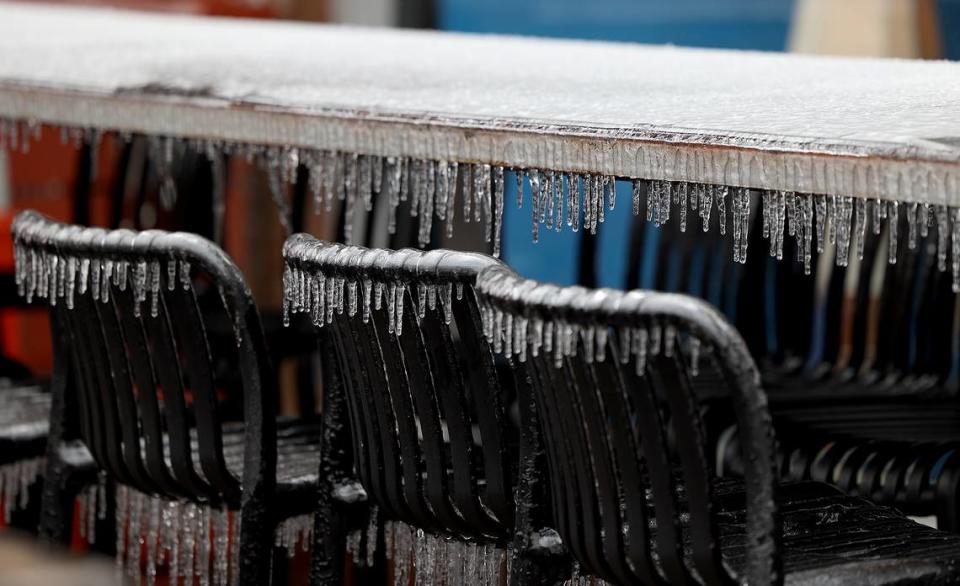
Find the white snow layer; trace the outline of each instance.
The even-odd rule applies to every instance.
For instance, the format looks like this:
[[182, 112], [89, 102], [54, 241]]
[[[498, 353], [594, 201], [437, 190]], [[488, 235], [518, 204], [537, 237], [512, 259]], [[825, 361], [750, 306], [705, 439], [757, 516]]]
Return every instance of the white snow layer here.
[[607, 43], [375, 29], [171, 15], [0, 2], [0, 117], [168, 135], [507, 165], [810, 192], [960, 205], [960, 63], [849, 59]]

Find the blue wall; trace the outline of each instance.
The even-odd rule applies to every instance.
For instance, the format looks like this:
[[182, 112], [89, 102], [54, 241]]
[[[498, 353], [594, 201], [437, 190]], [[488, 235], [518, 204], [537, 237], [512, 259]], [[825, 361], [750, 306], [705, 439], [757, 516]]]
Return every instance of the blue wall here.
[[[447, 30], [612, 40], [692, 46], [774, 50], [783, 50], [794, 0], [564, 0], [438, 0], [438, 27]], [[514, 201], [512, 193], [508, 193], [504, 224], [504, 259], [524, 276], [564, 284], [576, 283], [579, 263], [579, 235], [574, 235], [565, 226], [562, 234], [550, 233], [541, 226], [540, 243], [532, 244], [529, 192], [521, 209], [509, 204]], [[598, 232], [597, 255], [597, 283], [602, 286], [624, 287], [628, 247], [626, 240], [631, 218], [630, 185], [619, 184], [618, 203]], [[507, 183], [515, 191], [515, 181]]]

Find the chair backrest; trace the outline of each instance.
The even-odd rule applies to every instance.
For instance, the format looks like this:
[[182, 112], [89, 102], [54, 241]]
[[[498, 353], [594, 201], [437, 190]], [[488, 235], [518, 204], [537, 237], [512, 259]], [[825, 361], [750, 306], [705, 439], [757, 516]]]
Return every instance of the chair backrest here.
[[721, 556], [715, 491], [718, 487], [704, 437], [704, 423], [692, 380], [701, 369], [726, 387], [746, 450], [747, 546], [744, 576], [752, 584], [779, 584], [775, 499], [775, 455], [773, 431], [758, 373], [742, 339], [722, 317], [706, 303], [684, 295], [636, 291], [627, 292], [556, 286], [523, 279], [497, 266], [482, 273], [477, 283], [485, 333], [495, 349], [527, 365], [547, 456], [554, 523], [568, 550], [586, 572], [618, 584], [729, 584], [732, 578]]
[[[275, 468], [275, 394], [257, 309], [238, 269], [219, 248], [197, 235], [156, 231], [105, 230], [57, 223], [29, 210], [18, 215], [13, 224], [17, 286], [27, 299], [43, 298], [49, 303], [56, 359], [67, 363], [67, 392], [74, 394], [79, 410], [74, 415], [79, 434], [101, 468], [117, 480], [148, 494], [239, 507], [242, 491], [258, 491], [273, 480]], [[237, 420], [245, 424], [245, 444], [225, 442], [224, 425]], [[228, 460], [237, 461], [241, 449], [245, 468], [242, 481], [238, 469], [227, 467]], [[233, 333], [226, 342], [210, 335], [216, 325]], [[221, 371], [240, 374], [229, 379], [218, 375]]]
[[507, 406], [511, 399], [510, 376], [499, 372], [490, 346], [482, 334], [474, 284], [477, 274], [499, 262], [485, 255], [439, 250], [424, 252], [407, 249], [395, 251], [327, 243], [299, 233], [285, 243], [284, 303], [287, 311], [309, 313], [322, 334], [332, 338], [346, 394], [355, 472], [371, 499], [388, 518], [435, 534], [457, 536], [489, 543], [502, 543], [508, 538], [513, 514], [511, 464], [515, 462], [512, 428], [507, 421]]

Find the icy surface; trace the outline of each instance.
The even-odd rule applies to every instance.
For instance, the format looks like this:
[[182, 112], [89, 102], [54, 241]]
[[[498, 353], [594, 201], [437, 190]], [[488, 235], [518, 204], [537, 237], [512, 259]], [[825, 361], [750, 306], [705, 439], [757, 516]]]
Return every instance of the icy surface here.
[[[828, 58], [616, 44], [257, 22], [9, 3], [0, 8], [0, 79], [0, 117], [175, 136], [201, 136], [241, 142], [331, 149], [365, 154], [451, 161], [816, 193], [833, 193], [955, 205], [958, 201], [955, 173], [960, 154], [960, 64]], [[863, 158], [885, 157], [872, 178]], [[427, 209], [444, 201], [442, 192], [418, 203]], [[734, 149], [707, 149], [703, 145], [726, 145]]]

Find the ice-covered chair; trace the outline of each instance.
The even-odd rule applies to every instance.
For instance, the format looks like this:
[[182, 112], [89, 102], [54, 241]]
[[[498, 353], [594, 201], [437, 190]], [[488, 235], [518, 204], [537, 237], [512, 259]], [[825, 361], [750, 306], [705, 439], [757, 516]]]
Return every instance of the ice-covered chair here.
[[[115, 513], [115, 543], [117, 560], [138, 576], [144, 566], [149, 583], [165, 571], [173, 584], [205, 577], [215, 583], [268, 584], [274, 545], [309, 545], [310, 516], [317, 483], [317, 425], [277, 418], [275, 383], [255, 304], [235, 264], [215, 245], [195, 235], [154, 231], [107, 230], [57, 223], [29, 210], [18, 215], [13, 224], [17, 283], [27, 299], [47, 302], [54, 332], [55, 369], [47, 477], [44, 489], [42, 533], [62, 540], [73, 516], [73, 498], [66, 485], [76, 469], [96, 465], [101, 484], [86, 491], [87, 522]], [[217, 315], [233, 324], [233, 335], [226, 344], [209, 338], [205, 325]]]
[[[518, 488], [519, 439], [513, 407], [517, 405], [517, 381], [508, 361], [497, 361], [483, 334], [473, 283], [481, 271], [501, 264], [489, 256], [445, 250], [429, 251], [372, 249], [328, 243], [300, 233], [285, 243], [285, 303], [290, 313], [306, 315], [317, 327], [323, 355], [328, 359], [324, 387], [324, 449], [316, 535], [343, 535], [351, 558], [361, 566], [385, 560], [392, 568], [395, 584], [405, 584], [414, 576], [417, 584], [487, 584], [548, 582], [551, 535], [531, 545], [527, 529], [540, 526], [529, 508], [516, 505], [533, 500], [533, 493]], [[315, 584], [340, 584], [344, 550], [336, 537], [325, 541], [336, 549], [324, 551], [317, 541], [313, 575]], [[387, 547], [379, 550], [380, 534]]]
[[[960, 577], [960, 537], [917, 524], [898, 512], [843, 493], [818, 482], [778, 483], [774, 430], [758, 371], [740, 336], [712, 306], [688, 296], [641, 291], [627, 292], [556, 286], [526, 280], [501, 267], [491, 267], [478, 278], [476, 287], [486, 334], [494, 349], [527, 366], [547, 457], [554, 524], [566, 548], [579, 564], [579, 578], [596, 577], [615, 584], [954, 584]], [[743, 480], [716, 476], [693, 383], [701, 373], [710, 373], [716, 396], [726, 395], [739, 431]]]

